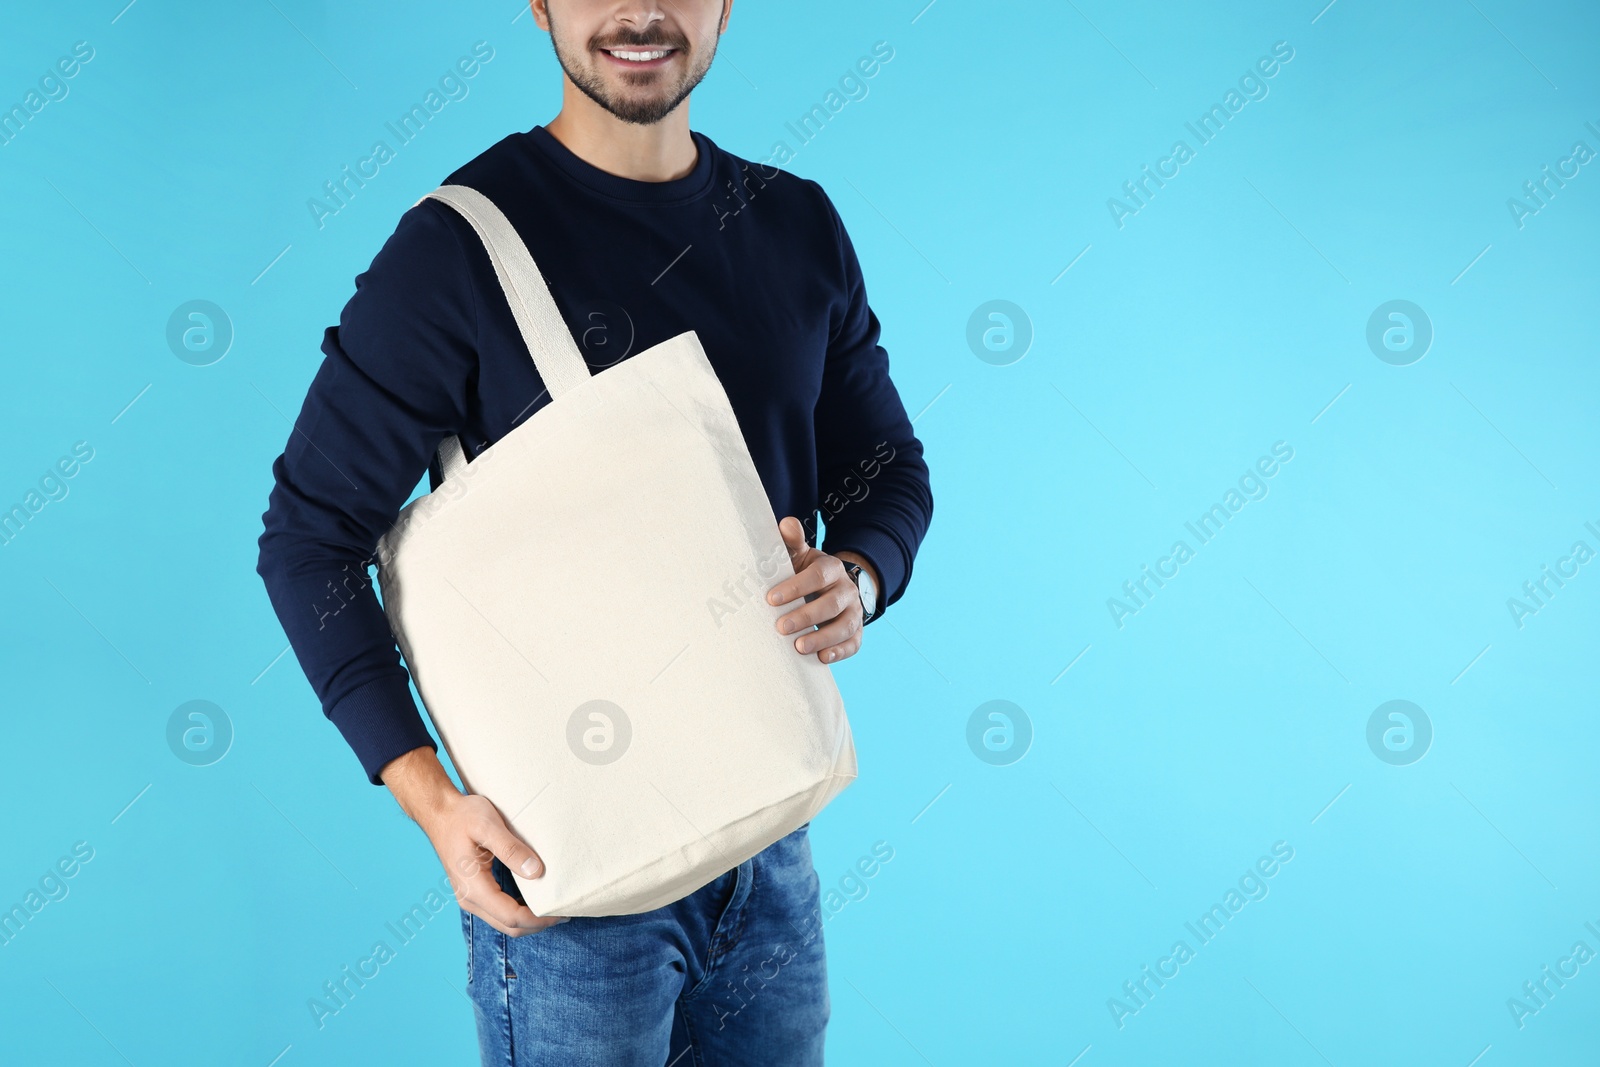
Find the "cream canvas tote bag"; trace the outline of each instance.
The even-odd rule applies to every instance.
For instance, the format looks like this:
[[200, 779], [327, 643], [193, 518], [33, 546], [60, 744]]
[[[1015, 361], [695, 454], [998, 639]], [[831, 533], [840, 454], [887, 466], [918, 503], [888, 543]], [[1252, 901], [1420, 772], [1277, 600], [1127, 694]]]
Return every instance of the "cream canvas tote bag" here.
[[460, 212], [480, 236], [551, 401], [468, 463], [456, 437], [441, 443], [442, 484], [406, 506], [379, 545], [379, 580], [385, 613], [425, 707], [468, 792], [485, 795], [546, 864], [543, 876], [516, 881], [535, 915], [597, 916], [645, 912], [684, 897], [806, 823], [857, 775], [852, 733], [830, 667], [796, 650], [774, 621], [796, 605], [769, 606], [766, 590], [795, 573], [736, 417], [695, 333], [689, 330], [592, 376], [523, 241], [493, 202], [469, 186], [445, 185], [428, 194]]

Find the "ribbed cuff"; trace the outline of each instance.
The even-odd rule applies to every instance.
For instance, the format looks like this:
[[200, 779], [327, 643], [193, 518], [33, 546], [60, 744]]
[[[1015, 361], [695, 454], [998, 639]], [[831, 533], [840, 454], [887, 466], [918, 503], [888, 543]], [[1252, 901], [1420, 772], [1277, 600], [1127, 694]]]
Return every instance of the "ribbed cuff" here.
[[909, 578], [910, 568], [904, 552], [895, 537], [875, 527], [860, 527], [836, 532], [831, 528], [826, 530], [822, 551], [834, 556], [843, 549], [856, 552], [870, 561], [878, 574], [880, 582], [878, 612], [873, 621], [881, 617], [888, 606], [901, 596]]
[[437, 751], [437, 744], [429, 732], [411, 694], [406, 676], [399, 674], [380, 677], [347, 694], [327, 713], [357, 757], [370, 782], [375, 785], [383, 784], [378, 772], [390, 761], [418, 747], [428, 747]]

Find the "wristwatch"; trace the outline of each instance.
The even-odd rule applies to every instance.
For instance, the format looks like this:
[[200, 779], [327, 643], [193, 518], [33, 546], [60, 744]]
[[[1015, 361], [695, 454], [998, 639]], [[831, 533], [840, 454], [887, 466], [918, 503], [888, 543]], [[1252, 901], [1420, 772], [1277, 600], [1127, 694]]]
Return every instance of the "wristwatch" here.
[[863, 608], [863, 626], [877, 616], [877, 592], [871, 577], [860, 565], [848, 560], [841, 560], [847, 573], [858, 588]]

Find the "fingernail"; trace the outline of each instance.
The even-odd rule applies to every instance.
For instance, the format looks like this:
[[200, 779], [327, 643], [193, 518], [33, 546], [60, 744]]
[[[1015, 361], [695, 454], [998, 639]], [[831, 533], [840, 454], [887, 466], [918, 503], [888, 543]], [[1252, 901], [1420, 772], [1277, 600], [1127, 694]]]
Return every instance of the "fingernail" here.
[[520, 870], [524, 877], [531, 878], [536, 877], [539, 872], [539, 867], [537, 861], [531, 856], [522, 863]]
[[570, 921], [570, 917], [563, 917], [556, 920], [556, 924], [565, 923]]

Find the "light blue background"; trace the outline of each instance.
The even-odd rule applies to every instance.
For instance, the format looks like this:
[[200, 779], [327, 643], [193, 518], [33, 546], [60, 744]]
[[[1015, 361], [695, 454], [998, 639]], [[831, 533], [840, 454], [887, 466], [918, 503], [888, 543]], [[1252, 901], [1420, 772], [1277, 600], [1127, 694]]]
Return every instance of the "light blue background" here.
[[[1599, 15], [1584, 3], [1109, 3], [746, 3], [739, 4], [691, 120], [726, 149], [757, 160], [880, 39], [895, 57], [788, 167], [828, 188], [858, 247], [896, 382], [926, 446], [937, 510], [908, 592], [837, 674], [854, 722], [862, 775], [813, 825], [816, 868], [832, 887], [881, 839], [896, 855], [826, 927], [834, 1010], [829, 1059], [838, 1064], [1594, 1064], [1600, 1044], [1600, 962], [1591, 962], [1519, 1030], [1505, 1002], [1600, 924], [1596, 706], [1600, 563], [1590, 563], [1519, 629], [1505, 603], [1600, 521], [1595, 323], [1600, 164], [1591, 163], [1519, 230], [1506, 201], [1580, 140], [1600, 151]], [[306, 1003], [439, 881], [436, 858], [322, 717], [252, 569], [271, 472], [340, 307], [404, 209], [467, 158], [556, 113], [560, 77], [545, 37], [516, 3], [74, 1], [8, 10], [0, 50], [0, 104], [9, 107], [78, 39], [96, 56], [0, 155], [6, 378], [0, 500], [8, 508], [81, 439], [95, 456], [0, 554], [7, 748], [0, 906], [15, 904], [79, 840], [95, 858], [0, 953], [0, 1061], [159, 1064], [470, 1063], [476, 1052], [453, 905], [319, 1031]], [[470, 86], [320, 231], [305, 204], [480, 39], [496, 52]], [[1121, 630], [1105, 605], [1278, 440], [1295, 458]], [[1119, 1030], [1107, 1005], [1279, 840], [1296, 851], [1255, 900]], [[1105, 202], [1158, 158], [1278, 40], [1295, 58], [1120, 230]], [[1419, 303], [1436, 329], [1427, 357], [1403, 368], [1378, 360], [1363, 338], [1369, 314], [1391, 298]], [[228, 755], [208, 768], [185, 765], [166, 746], [167, 717], [193, 698], [220, 704], [236, 732]], [[223, 306], [237, 334], [220, 363], [191, 367], [166, 347], [167, 317], [192, 298]], [[1391, 698], [1424, 707], [1436, 735], [1421, 761], [1393, 767], [1367, 748], [1367, 717]], [[1035, 731], [1023, 760], [992, 767], [967, 748], [967, 718], [991, 698], [1019, 704]], [[993, 298], [1025, 308], [1035, 337], [1024, 359], [996, 367], [967, 347], [968, 315]]]

